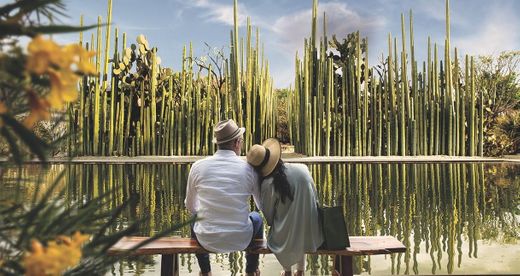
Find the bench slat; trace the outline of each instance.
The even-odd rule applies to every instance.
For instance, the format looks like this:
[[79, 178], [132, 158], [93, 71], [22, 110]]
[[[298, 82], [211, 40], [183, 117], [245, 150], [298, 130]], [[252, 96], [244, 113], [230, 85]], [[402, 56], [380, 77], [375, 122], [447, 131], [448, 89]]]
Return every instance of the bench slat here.
[[[336, 250], [332, 251], [326, 250], [320, 250], [308, 254], [323, 254], [348, 256], [369, 255], [397, 253], [406, 251], [406, 247], [394, 237], [390, 236], [350, 236], [350, 242], [351, 246], [343, 250]], [[189, 238], [171, 237], [165, 237], [156, 240], [142, 247], [131, 253], [131, 255], [144, 255], [167, 254], [194, 253], [204, 253], [209, 252], [204, 249], [194, 240]], [[121, 254], [130, 249], [139, 243], [149, 238], [147, 237], [134, 237], [124, 237], [108, 250], [108, 255], [114, 255]], [[247, 252], [262, 254], [268, 254], [272, 253], [267, 247], [267, 240], [255, 240], [255, 249], [248, 249]]]

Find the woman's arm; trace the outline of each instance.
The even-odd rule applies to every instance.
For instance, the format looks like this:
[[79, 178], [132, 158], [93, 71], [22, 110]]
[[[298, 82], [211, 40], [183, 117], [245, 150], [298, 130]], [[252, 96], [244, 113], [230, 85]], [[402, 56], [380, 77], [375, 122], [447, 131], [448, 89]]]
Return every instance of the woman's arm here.
[[278, 201], [278, 197], [274, 190], [272, 186], [272, 182], [267, 184], [264, 180], [264, 182], [262, 185], [261, 191], [262, 211], [268, 225], [271, 226], [273, 225], [276, 208], [276, 202]]

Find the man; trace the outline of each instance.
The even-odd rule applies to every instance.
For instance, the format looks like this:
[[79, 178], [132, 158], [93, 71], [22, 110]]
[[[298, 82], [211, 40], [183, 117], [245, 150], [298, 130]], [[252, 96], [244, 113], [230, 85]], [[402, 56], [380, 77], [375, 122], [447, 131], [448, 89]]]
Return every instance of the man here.
[[[243, 142], [244, 128], [239, 128], [233, 120], [229, 119], [219, 122], [214, 128], [214, 136], [213, 143], [217, 144], [218, 149], [213, 156], [198, 161], [193, 164], [189, 173], [185, 203], [188, 210], [200, 219], [194, 223], [192, 230], [192, 237], [196, 239], [202, 247], [211, 252], [222, 253], [244, 250], [255, 238], [263, 238], [263, 224], [260, 215], [256, 212], [249, 212], [249, 201], [251, 194], [258, 208], [259, 202], [258, 176], [252, 167], [246, 161], [239, 158]], [[246, 275], [259, 275], [258, 266], [259, 254], [246, 254]], [[211, 275], [211, 269], [209, 259], [209, 254], [196, 254], [201, 271], [201, 275]]]

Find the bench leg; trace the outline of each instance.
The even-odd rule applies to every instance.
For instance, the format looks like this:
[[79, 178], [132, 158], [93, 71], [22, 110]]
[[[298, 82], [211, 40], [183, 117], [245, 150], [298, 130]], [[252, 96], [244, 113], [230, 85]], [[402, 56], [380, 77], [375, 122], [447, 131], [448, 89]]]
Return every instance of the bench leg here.
[[176, 254], [165, 254], [161, 255], [161, 276], [178, 276], [179, 274], [179, 270], [178, 255]]
[[342, 256], [336, 255], [335, 260], [335, 270], [339, 272], [339, 275], [344, 276], [350, 276], [354, 275], [353, 272], [353, 261], [352, 256]]

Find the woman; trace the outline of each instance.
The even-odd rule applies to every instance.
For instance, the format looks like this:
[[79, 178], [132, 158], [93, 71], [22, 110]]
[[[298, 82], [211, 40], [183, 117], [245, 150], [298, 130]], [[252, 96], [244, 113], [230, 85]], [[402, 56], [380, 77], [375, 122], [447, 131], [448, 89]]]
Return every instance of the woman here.
[[270, 227], [267, 242], [269, 248], [274, 254], [283, 268], [282, 275], [288, 276], [292, 275], [291, 266], [296, 264], [296, 275], [303, 275], [305, 268], [305, 252], [313, 252], [323, 243], [323, 239], [317, 211], [314, 183], [307, 166], [302, 164], [284, 164], [281, 158], [281, 146], [277, 139], [266, 139], [262, 145], [254, 145], [247, 154], [247, 160], [256, 170], [260, 176], [260, 186], [261, 208], [267, 223]]

